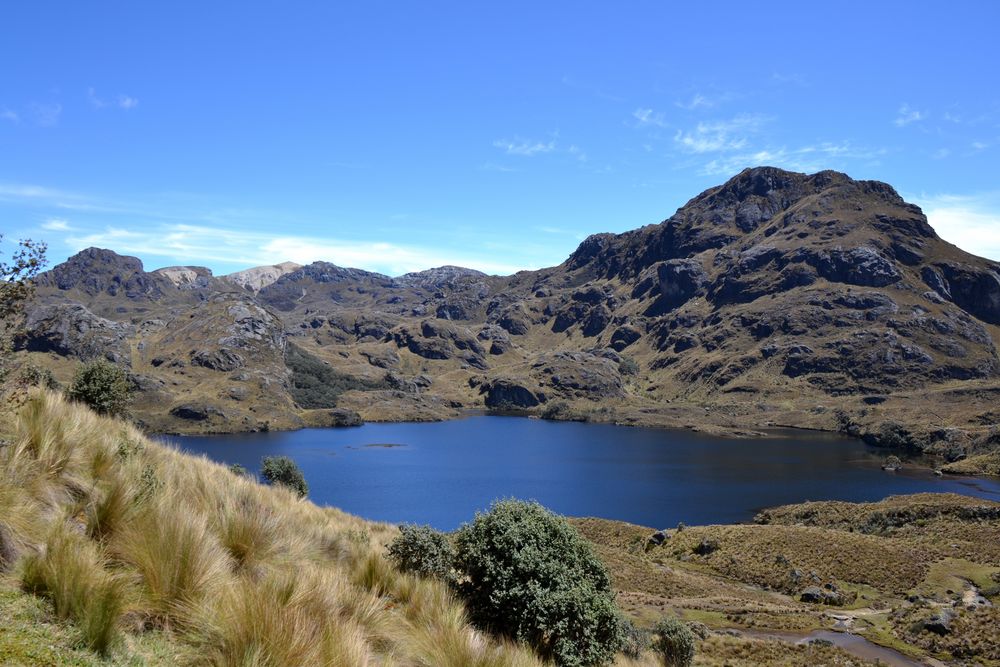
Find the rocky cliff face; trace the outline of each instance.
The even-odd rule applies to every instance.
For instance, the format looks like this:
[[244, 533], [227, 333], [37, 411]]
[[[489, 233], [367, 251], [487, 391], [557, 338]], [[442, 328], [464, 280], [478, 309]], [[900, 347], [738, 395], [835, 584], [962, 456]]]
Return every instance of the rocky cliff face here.
[[[498, 277], [452, 266], [394, 278], [320, 262], [304, 266], [278, 265], [219, 279], [196, 267], [178, 267], [146, 273], [138, 260], [91, 248], [45, 274], [22, 348], [57, 359], [82, 357], [95, 347], [147, 379], [174, 402], [149, 407], [158, 415], [186, 400], [193, 381], [201, 401], [252, 426], [261, 418], [252, 401], [267, 397], [283, 425], [301, 418], [287, 392], [289, 376], [281, 357], [288, 341], [363, 387], [393, 387], [367, 396], [349, 390], [338, 399], [369, 418], [411, 416], [440, 419], [458, 408], [486, 405], [539, 409], [563, 401], [581, 411], [659, 415], [675, 410], [683, 422], [697, 424], [704, 414], [744, 414], [749, 424], [785, 420], [833, 428], [835, 411], [870, 420], [891, 417], [892, 396], [954, 391], [956, 385], [981, 391], [1000, 381], [1000, 363], [995, 346], [1000, 322], [1000, 266], [941, 241], [918, 208], [905, 202], [890, 186], [827, 171], [808, 175], [758, 167], [696, 197], [663, 222], [625, 233], [589, 236], [559, 267]], [[959, 421], [994, 423], [964, 402]]]

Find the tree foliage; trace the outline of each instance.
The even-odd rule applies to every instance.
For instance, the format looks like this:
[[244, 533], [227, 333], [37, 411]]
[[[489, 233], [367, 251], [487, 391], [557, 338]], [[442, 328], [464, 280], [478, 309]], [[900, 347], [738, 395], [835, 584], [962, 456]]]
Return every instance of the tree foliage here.
[[455, 579], [453, 568], [455, 556], [455, 549], [445, 534], [429, 526], [421, 526], [403, 523], [400, 527], [400, 534], [387, 546], [387, 555], [401, 571], [413, 573], [425, 577], [435, 578], [452, 583]]
[[488, 513], [478, 515], [458, 531], [456, 567], [464, 577], [457, 587], [474, 622], [484, 629], [532, 645], [545, 657], [565, 666], [608, 664], [622, 644], [622, 628], [607, 571], [578, 532], [563, 519], [534, 502], [505, 500], [496, 502]]
[[687, 667], [693, 663], [695, 652], [695, 636], [686, 625], [676, 618], [668, 617], [660, 620], [654, 627], [652, 632], [655, 637], [653, 647], [660, 656], [667, 667]]
[[85, 364], [78, 369], [66, 395], [72, 400], [85, 404], [100, 414], [112, 416], [124, 417], [128, 416], [132, 398], [133, 386], [127, 372], [119, 366], [104, 360], [95, 360]]
[[284, 485], [294, 491], [301, 497], [305, 497], [308, 492], [308, 485], [301, 470], [293, 460], [286, 456], [270, 456], [263, 458], [262, 463], [261, 476], [267, 483]]
[[[13, 335], [23, 323], [24, 305], [33, 294], [34, 280], [45, 264], [46, 244], [29, 240], [20, 240], [17, 245], [18, 249], [12, 254], [9, 260], [5, 262], [0, 256], [0, 382], [6, 375], [6, 366], [4, 362], [11, 349]], [[0, 233], [0, 242], [4, 239]]]

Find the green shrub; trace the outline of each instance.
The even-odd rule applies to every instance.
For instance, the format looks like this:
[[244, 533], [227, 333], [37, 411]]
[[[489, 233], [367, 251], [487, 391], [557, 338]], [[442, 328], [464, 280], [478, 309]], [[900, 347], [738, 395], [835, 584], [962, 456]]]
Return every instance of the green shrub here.
[[693, 663], [695, 652], [695, 636], [684, 623], [675, 618], [663, 618], [655, 625], [652, 632], [655, 637], [653, 647], [660, 656], [667, 667], [687, 667]]
[[648, 632], [638, 627], [628, 619], [623, 618], [621, 621], [622, 625], [622, 644], [621, 651], [627, 657], [634, 660], [638, 660], [646, 650], [650, 648], [650, 638]]
[[235, 475], [239, 476], [248, 477], [254, 477], [253, 473], [252, 473], [243, 465], [238, 463], [234, 463], [229, 466], [229, 471]]
[[286, 456], [263, 457], [262, 463], [261, 476], [268, 484], [281, 484], [293, 490], [301, 497], [305, 497], [308, 492], [308, 485], [301, 470], [292, 459]]
[[478, 513], [474, 521], [463, 526], [458, 532], [456, 566], [463, 578], [457, 586], [473, 621], [482, 628], [533, 646], [544, 656], [563, 666], [598, 665], [610, 662], [622, 643], [622, 630], [607, 571], [580, 535], [565, 520], [533, 502], [503, 500], [495, 503], [487, 514]]
[[633, 359], [629, 357], [622, 357], [619, 363], [618, 367], [621, 375], [632, 376], [637, 375], [640, 369], [638, 363]]
[[455, 557], [455, 549], [445, 534], [428, 526], [404, 524], [400, 526], [400, 534], [387, 546], [387, 556], [402, 572], [410, 572], [421, 576], [435, 578], [449, 582], [454, 581], [453, 565]]
[[100, 414], [111, 416], [127, 416], [132, 396], [132, 385], [125, 370], [118, 366], [107, 361], [97, 360], [86, 364], [79, 368], [67, 393], [69, 399], [85, 404]]
[[39, 387], [51, 390], [56, 390], [60, 389], [60, 385], [53, 375], [51, 371], [33, 364], [27, 364], [20, 369], [17, 380], [19, 384], [25, 387]]

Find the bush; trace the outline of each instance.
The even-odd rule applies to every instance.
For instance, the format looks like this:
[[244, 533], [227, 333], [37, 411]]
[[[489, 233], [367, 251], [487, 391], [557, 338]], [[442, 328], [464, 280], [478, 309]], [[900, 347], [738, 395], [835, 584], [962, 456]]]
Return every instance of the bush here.
[[621, 375], [632, 376], [637, 375], [640, 369], [638, 363], [633, 359], [629, 357], [622, 357], [619, 363], [618, 367]]
[[506, 500], [496, 502], [488, 513], [478, 515], [458, 531], [456, 567], [465, 578], [457, 585], [473, 621], [482, 628], [533, 646], [545, 657], [565, 666], [607, 664], [622, 644], [622, 630], [607, 571], [584, 540], [565, 520], [533, 502]]
[[281, 484], [293, 490], [301, 497], [305, 497], [308, 492], [308, 485], [301, 470], [290, 457], [283, 456], [263, 457], [262, 463], [261, 476], [268, 484]]
[[413, 573], [420, 576], [436, 578], [448, 582], [454, 581], [453, 565], [455, 557], [455, 550], [447, 536], [429, 526], [421, 526], [406, 524], [400, 526], [400, 534], [387, 546], [387, 555], [400, 571]]
[[238, 463], [234, 463], [229, 466], [229, 471], [233, 474], [242, 477], [254, 478], [255, 476], [243, 465]]
[[21, 368], [17, 380], [19, 384], [25, 387], [39, 387], [51, 390], [57, 390], [61, 387], [50, 370], [31, 364], [27, 364]]
[[641, 658], [643, 653], [650, 647], [650, 641], [649, 634], [645, 631], [639, 628], [629, 620], [622, 618], [622, 638], [623, 640], [621, 650], [624, 655], [630, 659], [637, 660]]
[[100, 414], [111, 416], [127, 416], [132, 396], [132, 385], [125, 370], [114, 364], [101, 360], [86, 363], [77, 372], [67, 394], [71, 400], [83, 403]]
[[694, 635], [683, 622], [675, 618], [663, 618], [655, 625], [652, 632], [655, 637], [653, 647], [662, 658], [664, 663], [668, 667], [687, 667], [693, 663], [695, 652], [695, 639]]

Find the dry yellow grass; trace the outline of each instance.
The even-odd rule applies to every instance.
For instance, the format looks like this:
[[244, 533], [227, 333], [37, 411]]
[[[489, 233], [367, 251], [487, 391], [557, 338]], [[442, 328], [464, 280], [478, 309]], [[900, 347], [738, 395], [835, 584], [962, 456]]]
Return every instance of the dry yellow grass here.
[[394, 570], [383, 557], [384, 546], [397, 533], [394, 526], [369, 522], [301, 500], [283, 488], [261, 486], [203, 458], [191, 457], [149, 440], [131, 426], [96, 415], [51, 393], [33, 393], [19, 414], [14, 442], [0, 449], [0, 542], [7, 566], [14, 564], [24, 587], [53, 601], [57, 616], [73, 620], [93, 649], [128, 653], [129, 637], [152, 631], [164, 633], [176, 647], [174, 659], [194, 665], [380, 665], [517, 667], [542, 664], [529, 650], [484, 637], [467, 623], [463, 607], [442, 583], [417, 579]]

